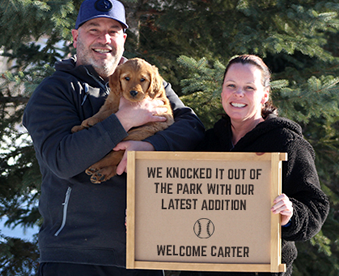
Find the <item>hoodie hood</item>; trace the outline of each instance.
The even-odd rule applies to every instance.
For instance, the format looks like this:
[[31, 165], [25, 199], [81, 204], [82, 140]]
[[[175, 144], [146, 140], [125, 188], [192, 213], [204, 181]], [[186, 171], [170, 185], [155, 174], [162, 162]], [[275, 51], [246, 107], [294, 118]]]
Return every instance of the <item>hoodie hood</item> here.
[[[105, 80], [100, 77], [92, 65], [76, 65], [77, 59], [76, 55], [74, 55], [74, 56], [68, 59], [58, 61], [55, 63], [55, 67], [56, 71], [65, 72], [72, 75], [81, 81], [87, 83], [91, 86], [95, 87], [99, 85], [103, 87], [107, 84], [106, 83]], [[124, 63], [128, 60], [126, 59], [128, 58], [122, 57], [119, 63], [119, 65]]]
[[267, 136], [266, 134], [270, 133], [270, 132], [274, 133], [275, 132], [291, 132], [291, 136], [298, 136], [302, 137], [302, 129], [300, 125], [288, 119], [280, 117], [278, 117], [272, 114], [268, 116], [264, 122], [260, 123], [251, 131], [242, 138], [246, 141], [246, 140], [250, 140], [257, 139], [262, 136]]
[[98, 86], [98, 84], [101, 86], [105, 86], [106, 82], [99, 76], [93, 67], [94, 66], [88, 65], [82, 65], [76, 66], [76, 62], [77, 60], [76, 56], [71, 57], [71, 58], [59, 61], [55, 63], [55, 67], [56, 71], [64, 72], [72, 75], [78, 79], [79, 80], [89, 84], [89, 85], [94, 87]]
[[282, 151], [291, 140], [302, 138], [302, 129], [300, 125], [288, 119], [271, 114], [266, 119], [264, 122], [260, 123], [252, 130], [239, 140], [237, 144], [233, 147], [231, 140], [232, 135], [231, 122], [229, 117], [225, 115], [216, 123], [213, 130], [215, 135], [220, 142], [219, 145], [223, 148], [218, 150], [231, 151], [255, 151], [272, 152], [276, 151], [277, 146], [276, 143], [280, 143], [279, 147], [280, 147]]

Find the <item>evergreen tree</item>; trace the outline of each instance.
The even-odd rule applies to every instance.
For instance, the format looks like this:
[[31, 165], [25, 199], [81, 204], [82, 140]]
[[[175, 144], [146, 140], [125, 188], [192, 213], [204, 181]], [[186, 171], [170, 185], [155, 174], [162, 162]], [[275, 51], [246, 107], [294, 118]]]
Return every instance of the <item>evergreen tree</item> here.
[[[53, 63], [70, 51], [61, 48], [67, 45], [61, 41], [70, 41], [69, 29], [74, 19], [74, 1], [60, 1], [2, 0], [0, 7], [0, 26], [3, 31], [0, 37], [1, 54], [7, 64], [9, 71], [1, 72], [0, 89], [0, 184], [0, 217], [7, 226], [12, 227], [19, 226], [24, 229], [41, 223], [40, 215], [37, 209], [41, 177], [32, 143], [21, 123], [23, 111], [31, 93], [44, 77], [51, 74]], [[0, 275], [35, 275], [38, 265], [38, 252], [36, 238], [32, 242], [14, 238], [7, 237], [0, 235]]]
[[[136, 56], [144, 58], [157, 66], [164, 78], [170, 82], [186, 104], [193, 108], [208, 128], [214, 124], [222, 110], [219, 98], [225, 65], [230, 57], [237, 54], [250, 53], [262, 56], [273, 72], [272, 98], [281, 115], [301, 123], [305, 137], [316, 150], [316, 163], [322, 187], [331, 200], [331, 212], [321, 232], [309, 242], [298, 244], [299, 254], [293, 275], [339, 275], [338, 225], [339, 197], [339, 139], [338, 58], [339, 54], [338, 43], [338, 19], [339, 1], [285, 0], [207, 0], [189, 1], [131, 0], [123, 2], [126, 7], [129, 28], [125, 54], [128, 58]], [[1, 72], [0, 91], [0, 218], [6, 217], [6, 225], [28, 227], [42, 224], [37, 207], [41, 177], [30, 138], [20, 124], [23, 110], [32, 92], [44, 77], [53, 73], [53, 62], [74, 52], [70, 30], [74, 25], [81, 0], [34, 1], [30, 0], [2, 0], [0, 7], [0, 26], [3, 31], [0, 40], [2, 56], [8, 59], [9, 71]], [[0, 275], [34, 275], [38, 254], [36, 243], [1, 236], [0, 241]]]
[[[215, 105], [220, 108], [220, 98], [214, 95], [220, 95], [224, 66], [220, 66], [219, 60], [223, 60], [237, 54], [252, 53], [262, 56], [273, 72], [272, 93], [273, 102], [279, 107], [280, 115], [296, 121], [302, 125], [305, 138], [314, 146], [317, 156], [316, 163], [322, 187], [331, 199], [331, 211], [322, 231], [308, 243], [298, 243], [299, 255], [295, 265], [294, 275], [339, 275], [338, 264], [338, 248], [336, 242], [338, 235], [336, 230], [338, 225], [338, 160], [339, 154], [338, 131], [339, 100], [338, 93], [338, 70], [337, 45], [332, 43], [337, 36], [338, 30], [337, 3], [308, 1], [239, 1], [238, 5], [232, 14], [229, 9], [223, 14], [231, 14], [236, 16], [227, 16], [227, 22], [236, 22], [232, 26], [234, 31], [230, 36], [231, 43], [223, 48], [224, 58], [221, 52], [210, 58], [208, 63], [205, 58], [199, 59], [183, 56], [178, 59], [179, 63], [190, 70], [191, 74], [182, 80], [184, 99], [199, 115], [207, 126], [211, 127], [214, 120], [210, 120], [210, 112], [205, 112]], [[201, 98], [205, 99], [204, 105], [201, 105]]]

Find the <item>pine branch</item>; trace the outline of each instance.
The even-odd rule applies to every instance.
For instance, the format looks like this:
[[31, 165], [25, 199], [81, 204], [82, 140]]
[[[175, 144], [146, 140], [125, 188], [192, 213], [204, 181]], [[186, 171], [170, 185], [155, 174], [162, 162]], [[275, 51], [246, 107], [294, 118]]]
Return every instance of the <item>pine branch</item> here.
[[5, 96], [0, 95], [0, 103], [4, 104], [13, 103], [16, 105], [23, 104], [27, 104], [29, 97], [23, 96]]

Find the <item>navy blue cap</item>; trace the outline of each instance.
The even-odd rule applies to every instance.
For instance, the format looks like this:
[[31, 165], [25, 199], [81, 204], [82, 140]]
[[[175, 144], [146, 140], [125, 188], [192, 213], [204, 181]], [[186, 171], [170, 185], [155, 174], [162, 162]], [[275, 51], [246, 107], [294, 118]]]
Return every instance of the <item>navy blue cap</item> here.
[[81, 5], [75, 25], [75, 29], [77, 29], [84, 23], [92, 19], [101, 17], [113, 19], [121, 23], [124, 29], [128, 29], [128, 25], [126, 24], [125, 11], [123, 4], [121, 2], [114, 0], [85, 0]]

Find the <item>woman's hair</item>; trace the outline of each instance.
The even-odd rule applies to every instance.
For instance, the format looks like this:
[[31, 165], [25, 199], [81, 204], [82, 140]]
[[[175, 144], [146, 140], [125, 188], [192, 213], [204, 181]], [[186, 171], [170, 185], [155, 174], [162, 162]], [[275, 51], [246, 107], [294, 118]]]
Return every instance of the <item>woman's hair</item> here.
[[[231, 65], [236, 63], [247, 64], [251, 64], [255, 66], [262, 71], [262, 84], [265, 88], [269, 88], [270, 90], [270, 84], [271, 74], [269, 69], [262, 59], [259, 57], [255, 55], [250, 55], [246, 54], [248, 55], [242, 55], [236, 56], [230, 59], [227, 66], [225, 70], [224, 77], [225, 78], [227, 72]], [[277, 116], [277, 109], [273, 104], [271, 100], [269, 99], [264, 105], [262, 109], [262, 116], [264, 119], [270, 114], [276, 114]]]

